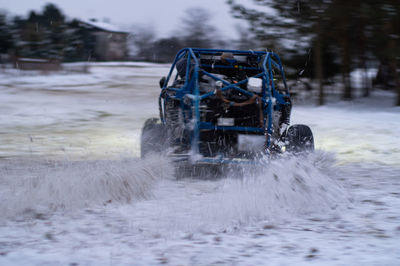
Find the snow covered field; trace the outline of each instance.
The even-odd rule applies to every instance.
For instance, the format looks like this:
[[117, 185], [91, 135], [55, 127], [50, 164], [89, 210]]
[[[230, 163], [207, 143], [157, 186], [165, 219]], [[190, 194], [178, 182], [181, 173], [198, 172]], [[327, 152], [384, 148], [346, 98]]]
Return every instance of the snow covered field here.
[[91, 65], [90, 74], [64, 73], [45, 75], [34, 72], [21, 73], [9, 70], [0, 73], [0, 238], [0, 265], [305, 265], [400, 265], [400, 109], [392, 106], [391, 94], [374, 91], [374, 99], [361, 100], [318, 107], [301, 104], [293, 106], [292, 123], [302, 123], [310, 125], [314, 132], [317, 151], [306, 158], [283, 158], [266, 165], [250, 168], [233, 169], [217, 180], [175, 179], [172, 166], [166, 158], [154, 156], [143, 160], [139, 159], [139, 138], [142, 125], [146, 118], [158, 116], [158, 79], [168, 71], [168, 66], [139, 63], [106, 63]]

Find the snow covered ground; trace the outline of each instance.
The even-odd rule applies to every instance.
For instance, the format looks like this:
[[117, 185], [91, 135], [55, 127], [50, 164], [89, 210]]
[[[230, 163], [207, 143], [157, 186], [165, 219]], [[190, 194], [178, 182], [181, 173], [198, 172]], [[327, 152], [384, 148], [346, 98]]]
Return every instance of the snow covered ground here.
[[138, 160], [140, 130], [146, 118], [158, 116], [157, 96], [159, 92], [158, 79], [168, 71], [168, 66], [139, 63], [110, 63], [91, 65], [90, 74], [64, 73], [44, 75], [36, 72], [0, 71], [0, 238], [0, 265], [248, 265], [400, 265], [400, 109], [392, 106], [391, 93], [374, 92], [374, 98], [317, 107], [303, 104], [294, 106], [291, 122], [309, 124], [314, 132], [317, 151], [305, 157], [280, 159], [258, 167], [227, 170], [223, 177], [215, 180], [175, 179], [173, 168], [166, 158], [156, 156]]

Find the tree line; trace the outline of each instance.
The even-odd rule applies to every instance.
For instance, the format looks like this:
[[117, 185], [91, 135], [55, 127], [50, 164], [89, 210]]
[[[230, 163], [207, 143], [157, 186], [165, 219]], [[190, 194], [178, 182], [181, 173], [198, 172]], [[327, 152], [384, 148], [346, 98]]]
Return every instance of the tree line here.
[[340, 75], [343, 86], [342, 99], [350, 99], [354, 97], [350, 73], [357, 69], [364, 73], [363, 96], [369, 96], [371, 88], [367, 78], [367, 70], [371, 68], [377, 68], [378, 72], [374, 81], [377, 85], [397, 91], [397, 105], [400, 105], [400, 83], [398, 71], [400, 58], [400, 2], [396, 0], [355, 0], [351, 1], [337, 0], [251, 0], [256, 8], [250, 8], [233, 0], [226, 0], [234, 17], [248, 22], [249, 30], [261, 46], [276, 51], [285, 56], [285, 63], [297, 69], [304, 63], [304, 67], [298, 75], [307, 76], [317, 81], [319, 94], [318, 101], [321, 105], [325, 103], [324, 84], [334, 77]]
[[46, 4], [41, 12], [30, 11], [26, 18], [18, 16], [10, 18], [4, 13], [0, 13], [0, 54], [7, 54], [13, 57], [27, 57], [44, 58], [52, 60], [67, 61], [76, 61], [87, 60], [93, 54], [94, 48], [94, 38], [88, 31], [81, 27], [79, 27], [79, 23], [76, 19], [68, 20], [59, 8], [53, 4]]
[[[61, 10], [54, 4], [46, 4], [40, 12], [30, 11], [27, 17], [16, 16], [11, 18], [5, 13], [0, 13], [0, 54], [7, 54], [13, 57], [27, 57], [53, 59], [66, 62], [94, 60], [102, 57], [96, 54], [95, 44], [96, 39], [89, 29], [82, 27], [78, 19], [67, 19]], [[133, 26], [128, 39], [128, 46], [132, 51], [126, 60], [141, 60], [157, 62], [169, 62], [173, 59], [177, 51], [185, 47], [203, 47], [207, 48], [225, 45], [219, 39], [216, 27], [210, 24], [211, 14], [203, 8], [189, 8], [186, 12], [177, 30], [169, 37], [157, 38], [154, 30], [149, 26]]]
[[[397, 105], [400, 105], [400, 84], [398, 71], [400, 55], [400, 2], [396, 0], [356, 0], [352, 1], [336, 0], [247, 0], [253, 3], [253, 8], [239, 3], [235, 0], [225, 0], [233, 16], [242, 22], [237, 28], [239, 37], [235, 40], [223, 40], [212, 20], [210, 13], [204, 8], [191, 8], [186, 10], [176, 31], [168, 37], [158, 38], [153, 28], [136, 26], [132, 28], [129, 40], [132, 50], [127, 60], [141, 60], [157, 62], [171, 62], [177, 51], [184, 47], [222, 48], [239, 49], [261, 49], [278, 52], [283, 59], [291, 79], [310, 78], [318, 86], [318, 104], [325, 104], [325, 88], [327, 84], [335, 82], [338, 76], [343, 87], [342, 99], [351, 99], [355, 96], [350, 74], [357, 69], [363, 73], [363, 96], [369, 96], [372, 88], [366, 72], [373, 67], [379, 70], [374, 81], [376, 86], [397, 91]], [[11, 54], [17, 56], [49, 58], [64, 61], [86, 61], [95, 58], [95, 37], [75, 19], [68, 20], [59, 8], [53, 4], [46, 4], [41, 12], [31, 11], [26, 18], [18, 17], [9, 18], [6, 14], [0, 12], [0, 54]]]
[[157, 62], [168, 62], [172, 61], [179, 50], [186, 47], [199, 47], [206, 48], [225, 47], [229, 46], [228, 42], [223, 41], [219, 34], [217, 27], [211, 24], [212, 16], [205, 8], [194, 7], [186, 10], [180, 22], [181, 22], [174, 32], [169, 37], [157, 38], [157, 37], [153, 29], [149, 26], [135, 26], [130, 37], [132, 44], [136, 47], [134, 55], [135, 59]]

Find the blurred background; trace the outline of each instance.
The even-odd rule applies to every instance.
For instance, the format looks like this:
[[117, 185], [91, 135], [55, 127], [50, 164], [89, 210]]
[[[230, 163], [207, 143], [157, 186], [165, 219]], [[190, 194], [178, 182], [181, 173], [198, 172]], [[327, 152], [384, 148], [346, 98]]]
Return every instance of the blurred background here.
[[[172, 61], [177, 51], [184, 47], [193, 47], [266, 50], [277, 52], [282, 58], [294, 93], [308, 92], [319, 106], [331, 100], [348, 100], [370, 96], [373, 90], [378, 89], [392, 92], [393, 105], [400, 105], [399, 65], [400, 59], [400, 4], [399, 0], [363, 1], [326, 0], [320, 1], [282, 0], [168, 1], [168, 4], [155, 1], [121, 1], [105, 2], [87, 1], [83, 3], [59, 0], [49, 4], [45, 1], [7, 1], [0, 1], [0, 63], [3, 69], [11, 67], [27, 70], [38, 69], [45, 71], [57, 71], [63, 68], [62, 63], [81, 61], [89, 62], [108, 61], [143, 61], [163, 63]], [[87, 67], [80, 67], [79, 71], [88, 71]]]

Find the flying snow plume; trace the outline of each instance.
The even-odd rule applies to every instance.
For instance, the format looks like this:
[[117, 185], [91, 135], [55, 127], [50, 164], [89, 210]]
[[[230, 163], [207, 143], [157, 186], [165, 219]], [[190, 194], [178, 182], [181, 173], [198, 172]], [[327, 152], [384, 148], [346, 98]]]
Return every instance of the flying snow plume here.
[[240, 222], [248, 222], [254, 220], [266, 219], [271, 221], [297, 217], [306, 217], [310, 215], [323, 215], [342, 208], [346, 208], [350, 202], [350, 197], [346, 189], [339, 183], [338, 179], [337, 170], [334, 165], [336, 160], [332, 154], [317, 151], [317, 152], [298, 157], [286, 157], [271, 161], [263, 166], [261, 166], [239, 179], [226, 180], [218, 196], [218, 201], [221, 206], [216, 213], [220, 216], [215, 218]]
[[71, 162], [67, 161], [39, 162], [23, 162], [9, 161], [0, 171], [0, 185], [1, 191], [0, 198], [1, 202], [0, 211], [4, 217], [17, 217], [22, 214], [39, 213], [47, 214], [56, 211], [71, 211], [88, 207], [105, 205], [115, 203], [128, 203], [151, 197], [152, 189], [156, 182], [164, 177], [173, 175], [173, 170], [169, 162], [164, 158], [157, 156], [153, 156], [142, 160], [129, 159], [114, 161], [81, 161]]
[[[305, 219], [339, 214], [343, 210], [348, 208], [351, 203], [351, 198], [342, 181], [335, 164], [335, 159], [333, 155], [325, 152], [318, 151], [307, 155], [296, 157], [286, 157], [262, 163], [258, 166], [244, 166], [227, 173], [225, 178], [213, 181], [209, 180], [186, 180], [180, 181], [184, 190], [178, 188], [173, 191], [174, 198], [181, 198], [181, 200], [174, 200], [169, 196], [159, 202], [157, 206], [157, 216], [153, 220], [159, 221], [152, 228], [163, 228], [158, 233], [163, 234], [167, 232], [196, 232], [229, 230], [240, 227], [240, 225], [263, 221], [278, 223], [295, 219]], [[137, 227], [146, 227], [151, 231], [148, 224]]]

